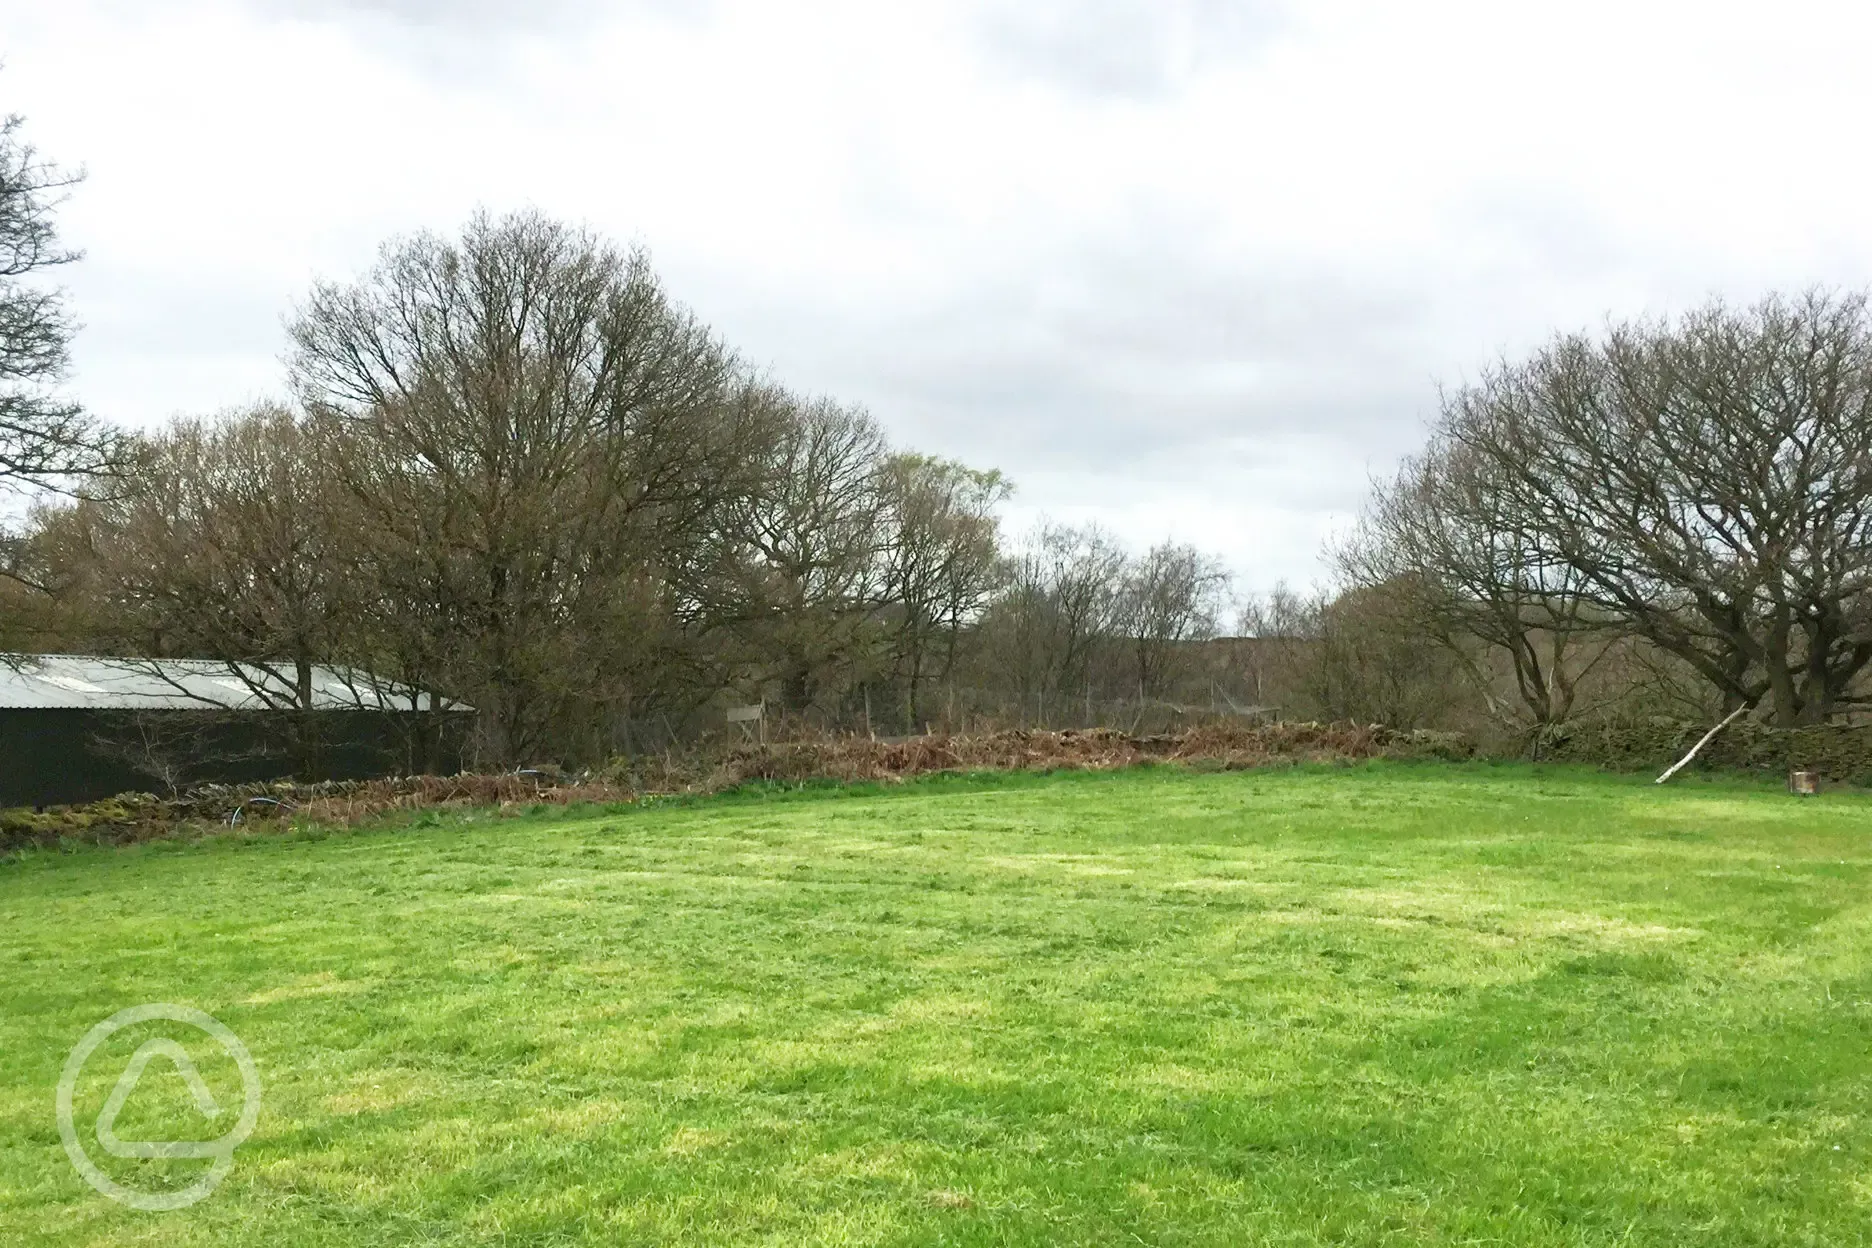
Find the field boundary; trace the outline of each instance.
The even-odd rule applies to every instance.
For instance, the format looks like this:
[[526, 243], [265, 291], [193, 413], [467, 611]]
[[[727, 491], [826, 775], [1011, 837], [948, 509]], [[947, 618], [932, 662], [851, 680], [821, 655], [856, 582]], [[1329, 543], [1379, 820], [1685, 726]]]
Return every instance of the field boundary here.
[[546, 805], [630, 803], [662, 798], [704, 796], [770, 784], [889, 784], [936, 774], [1115, 770], [1152, 762], [1228, 769], [1380, 759], [1456, 760], [1474, 756], [1473, 745], [1459, 734], [1391, 730], [1380, 726], [1295, 723], [1257, 726], [1209, 725], [1179, 734], [1132, 736], [1113, 730], [1005, 731], [977, 736], [932, 736], [891, 740], [843, 737], [675, 753], [624, 761], [596, 772], [570, 773], [551, 768], [351, 781], [205, 786], [172, 796], [128, 792], [99, 802], [38, 810], [0, 810], [0, 855], [33, 848], [137, 843], [217, 827], [350, 826], [396, 813], [483, 808], [510, 810]]

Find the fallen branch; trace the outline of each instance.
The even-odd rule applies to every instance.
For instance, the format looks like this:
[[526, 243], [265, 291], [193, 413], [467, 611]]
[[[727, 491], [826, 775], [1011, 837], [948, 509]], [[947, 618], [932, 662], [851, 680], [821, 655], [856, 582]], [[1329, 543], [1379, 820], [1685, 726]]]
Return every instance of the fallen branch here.
[[1750, 709], [1748, 703], [1738, 707], [1701, 737], [1684, 756], [1658, 777], [1655, 783], [1660, 785], [1668, 781], [1680, 770], [1692, 761], [1707, 743], [1731, 723]]

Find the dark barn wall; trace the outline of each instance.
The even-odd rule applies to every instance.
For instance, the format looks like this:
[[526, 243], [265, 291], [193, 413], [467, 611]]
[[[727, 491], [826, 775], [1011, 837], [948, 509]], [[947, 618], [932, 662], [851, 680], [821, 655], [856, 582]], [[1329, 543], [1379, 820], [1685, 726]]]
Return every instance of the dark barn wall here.
[[93, 711], [61, 709], [0, 709], [0, 806], [50, 805], [92, 800], [125, 791], [152, 788], [150, 780], [122, 762], [103, 756], [92, 748]]
[[[312, 779], [365, 779], [418, 769], [457, 770], [467, 716], [426, 716], [420, 722], [411, 715], [377, 711], [323, 711], [316, 716], [316, 748], [307, 767], [304, 752], [293, 748], [280, 729], [285, 720], [275, 714], [181, 710], [141, 712], [0, 708], [0, 806], [39, 806], [93, 801], [127, 791], [160, 792], [202, 783], [248, 783], [296, 776]], [[412, 741], [427, 737], [427, 748], [411, 750]]]

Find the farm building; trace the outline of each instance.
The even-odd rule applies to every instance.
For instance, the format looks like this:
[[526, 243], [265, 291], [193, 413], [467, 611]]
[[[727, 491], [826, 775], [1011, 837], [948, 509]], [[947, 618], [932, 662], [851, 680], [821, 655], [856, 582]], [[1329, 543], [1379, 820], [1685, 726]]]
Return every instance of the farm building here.
[[60, 655], [12, 655], [0, 660], [0, 806], [49, 805], [94, 800], [127, 791], [165, 792], [203, 783], [238, 783], [292, 776], [311, 779], [365, 778], [402, 772], [456, 769], [472, 709], [436, 695], [376, 680], [356, 670], [313, 666], [303, 702], [287, 669], [204, 660], [152, 660]]

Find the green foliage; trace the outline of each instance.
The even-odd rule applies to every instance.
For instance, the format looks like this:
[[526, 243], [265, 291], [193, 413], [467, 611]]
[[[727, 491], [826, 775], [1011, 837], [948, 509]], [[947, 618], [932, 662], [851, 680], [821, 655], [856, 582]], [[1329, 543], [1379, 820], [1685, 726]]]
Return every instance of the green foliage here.
[[[1192, 774], [1182, 768], [933, 779], [831, 794], [778, 787], [674, 805], [493, 819], [471, 811], [390, 832], [234, 839], [25, 857], [0, 870], [0, 1242], [23, 1245], [657, 1244], [1611, 1244], [1836, 1245], [1872, 1239], [1865, 1175], [1872, 1162], [1872, 849], [1864, 800], [1840, 793], [1797, 802], [1769, 784], [1695, 777], [1666, 789], [1578, 768], [1385, 764]], [[78, 1180], [52, 1127], [52, 1091], [70, 1046], [106, 1014], [148, 1000], [208, 1009], [252, 1050], [265, 1087], [260, 1123], [220, 1192], [190, 1210], [153, 1216], [110, 1205]], [[144, 1138], [167, 1138], [162, 1100], [126, 1111]]]

